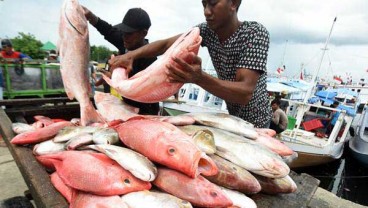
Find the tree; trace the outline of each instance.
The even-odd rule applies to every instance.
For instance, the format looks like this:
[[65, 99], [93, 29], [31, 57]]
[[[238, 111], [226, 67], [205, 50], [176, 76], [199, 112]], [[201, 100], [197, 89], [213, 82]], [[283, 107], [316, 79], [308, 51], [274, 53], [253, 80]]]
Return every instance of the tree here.
[[34, 35], [30, 34], [31, 33], [26, 34], [22, 32], [17, 33], [19, 34], [18, 36], [11, 40], [13, 45], [13, 48], [17, 51], [19, 51], [29, 56], [34, 59], [42, 59], [46, 57], [46, 53], [45, 52], [41, 50], [42, 45], [43, 45], [41, 41], [37, 40]]
[[108, 59], [110, 58], [111, 54], [116, 53], [117, 53], [116, 51], [112, 51], [107, 48], [108, 47], [102, 46], [98, 46], [93, 45], [90, 49], [91, 53], [90, 54], [90, 59], [96, 61], [100, 62], [104, 62]]

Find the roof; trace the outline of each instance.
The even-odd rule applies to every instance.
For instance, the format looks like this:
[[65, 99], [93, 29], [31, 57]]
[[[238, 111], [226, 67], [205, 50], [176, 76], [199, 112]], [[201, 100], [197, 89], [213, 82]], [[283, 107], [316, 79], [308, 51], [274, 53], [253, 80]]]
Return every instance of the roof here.
[[289, 86], [285, 85], [285, 84], [274, 82], [267, 82], [267, 91], [272, 92], [277, 92], [282, 93], [280, 92], [287, 91], [289, 93], [299, 92], [302, 90]]
[[56, 50], [56, 46], [51, 42], [49, 41], [45, 43], [44, 44], [41, 48], [43, 50], [48, 51], [52, 50]]

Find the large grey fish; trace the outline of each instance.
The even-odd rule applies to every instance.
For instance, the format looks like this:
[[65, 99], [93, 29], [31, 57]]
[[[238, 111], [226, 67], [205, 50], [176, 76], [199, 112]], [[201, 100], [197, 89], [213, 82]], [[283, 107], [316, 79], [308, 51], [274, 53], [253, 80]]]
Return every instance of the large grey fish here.
[[261, 186], [258, 181], [250, 172], [239, 166], [234, 164], [231, 162], [219, 156], [215, 155], [210, 155], [211, 159], [215, 162], [219, 170], [218, 174], [211, 176], [203, 176], [208, 180], [220, 186], [241, 192], [247, 194], [253, 194], [257, 193], [261, 191]]
[[186, 129], [185, 132], [189, 132], [190, 131], [194, 132], [199, 130], [206, 129], [210, 130], [213, 134], [215, 139], [216, 149], [216, 154], [249, 171], [257, 174], [272, 178], [279, 178], [284, 177], [289, 173], [290, 169], [281, 158], [281, 157], [267, 148], [259, 144], [252, 140], [247, 139], [239, 138], [240, 136], [230, 132], [215, 128], [204, 126], [189, 125], [180, 129], [182, 130]]
[[34, 131], [36, 128], [33, 126], [25, 123], [15, 122], [17, 123], [12, 123], [12, 129], [14, 133], [19, 134], [30, 131]]
[[147, 158], [141, 154], [134, 151], [130, 149], [117, 146], [113, 145], [103, 144], [98, 145], [89, 145], [88, 148], [98, 151], [105, 154], [110, 158], [114, 160], [119, 164], [126, 170], [132, 173], [136, 177], [144, 181], [152, 181], [156, 178], [157, 174], [157, 170], [154, 164]]
[[254, 175], [257, 179], [262, 187], [261, 190], [262, 193], [271, 194], [288, 193], [292, 193], [296, 191], [297, 190], [297, 186], [293, 179], [288, 175], [282, 178], [276, 178], [274, 179], [254, 174]]
[[88, 24], [83, 9], [77, 0], [65, 0], [62, 6], [59, 28], [59, 38], [58, 47], [61, 60], [60, 61], [60, 69], [65, 90], [69, 99], [76, 98], [80, 105], [80, 109], [81, 125], [85, 126], [86, 125], [97, 122], [103, 122], [103, 121], [93, 106], [89, 96], [91, 89], [89, 82], [88, 73], [89, 53], [90, 49], [89, 42], [89, 37]]
[[162, 208], [166, 207], [175, 208], [191, 208], [192, 206], [188, 201], [180, 199], [174, 196], [167, 193], [155, 191], [140, 191], [138, 192], [133, 192], [123, 195], [122, 198], [126, 204], [128, 204], [129, 208]]
[[65, 150], [65, 146], [64, 143], [57, 143], [51, 140], [47, 140], [47, 141], [42, 142], [35, 145], [33, 149], [33, 154], [36, 155], [42, 155], [51, 154], [63, 151]]
[[86, 133], [90, 133], [91, 134], [101, 129], [101, 127], [85, 126], [71, 126], [61, 129], [53, 139], [54, 142], [66, 142], [73, 138], [78, 137], [78, 136]]
[[93, 142], [96, 144], [115, 144], [120, 141], [119, 138], [118, 134], [114, 129], [110, 128], [101, 128], [93, 133]]
[[240, 135], [244, 136], [251, 139], [256, 139], [258, 135], [254, 128], [254, 125], [244, 120], [234, 116], [228, 114], [222, 113], [189, 113], [183, 115], [191, 116], [196, 122], [196, 123], [225, 130]]
[[255, 202], [250, 198], [243, 194], [237, 191], [232, 190], [222, 187], [220, 187], [223, 192], [233, 203], [232, 207], [243, 208], [257, 208], [257, 206]]
[[212, 132], [206, 129], [202, 129], [191, 131], [187, 129], [189, 127], [193, 125], [187, 125], [185, 126], [177, 126], [178, 128], [190, 136], [195, 144], [199, 149], [207, 154], [214, 154], [216, 151], [216, 147], [213, 134]]

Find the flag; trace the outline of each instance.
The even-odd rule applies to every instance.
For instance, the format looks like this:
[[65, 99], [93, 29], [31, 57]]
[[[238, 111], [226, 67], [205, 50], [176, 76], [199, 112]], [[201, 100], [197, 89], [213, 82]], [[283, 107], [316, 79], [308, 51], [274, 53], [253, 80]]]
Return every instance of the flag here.
[[336, 76], [335, 77], [334, 75], [333, 80], [336, 84], [341, 84], [342, 83], [342, 79], [340, 77]]
[[279, 75], [283, 73], [284, 72], [284, 68], [282, 67], [280, 67], [276, 70]]
[[303, 70], [301, 70], [300, 75], [300, 80], [303, 80], [304, 79]]

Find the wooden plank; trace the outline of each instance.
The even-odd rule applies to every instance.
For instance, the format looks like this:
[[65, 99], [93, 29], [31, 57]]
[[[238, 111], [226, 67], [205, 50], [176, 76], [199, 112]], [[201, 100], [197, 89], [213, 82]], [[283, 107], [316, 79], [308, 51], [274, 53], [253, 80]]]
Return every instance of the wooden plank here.
[[17, 146], [10, 143], [10, 141], [14, 136], [11, 126], [12, 122], [11, 121], [2, 108], [0, 108], [0, 132], [10, 151], [27, 185], [38, 208], [66, 208], [69, 206], [67, 202], [53, 186], [49, 178], [48, 174], [42, 166], [38, 163], [33, 154], [31, 148], [22, 146]]
[[59, 103], [74, 102], [78, 102], [75, 100], [69, 100], [69, 98], [65, 97], [59, 97], [57, 98], [36, 98], [18, 99], [8, 99], [0, 100], [0, 106], [4, 105], [7, 106], [11, 106], [28, 105], [37, 105], [49, 103]]
[[319, 185], [320, 181], [317, 179], [309, 175], [304, 173], [300, 174], [294, 173], [296, 172], [291, 171], [290, 176], [294, 181], [297, 185], [298, 189], [295, 193], [283, 194], [274, 195], [260, 194], [253, 195], [251, 198], [256, 202], [258, 208], [259, 208], [290, 207], [306, 208], [311, 200]]
[[5, 109], [5, 111], [9, 118], [13, 120], [17, 116], [21, 116], [25, 117], [29, 122], [29, 118], [31, 118], [36, 115], [46, 115], [44, 116], [50, 115], [51, 118], [61, 118], [69, 120], [67, 119], [75, 118], [75, 115], [80, 115], [80, 108], [79, 104], [69, 104], [71, 105], [51, 106], [31, 106], [19, 108], [9, 108]]

